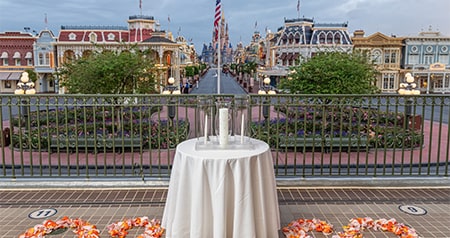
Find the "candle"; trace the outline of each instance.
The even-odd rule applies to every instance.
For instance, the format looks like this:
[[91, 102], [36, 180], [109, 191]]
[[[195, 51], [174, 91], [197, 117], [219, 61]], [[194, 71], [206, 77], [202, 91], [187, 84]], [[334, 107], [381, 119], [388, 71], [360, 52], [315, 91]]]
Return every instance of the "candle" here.
[[227, 145], [228, 143], [228, 109], [226, 108], [220, 108], [219, 111], [219, 144], [222, 145]]
[[206, 113], [205, 118], [204, 133], [204, 144], [208, 143], [207, 142], [208, 128], [208, 116]]
[[240, 137], [241, 141], [241, 144], [243, 144], [244, 140], [244, 113], [242, 113], [241, 118], [241, 139]]

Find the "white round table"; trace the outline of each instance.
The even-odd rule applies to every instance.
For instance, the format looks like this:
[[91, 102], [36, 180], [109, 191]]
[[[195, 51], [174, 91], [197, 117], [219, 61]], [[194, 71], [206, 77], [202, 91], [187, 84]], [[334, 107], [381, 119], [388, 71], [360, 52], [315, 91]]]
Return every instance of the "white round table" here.
[[273, 238], [279, 236], [280, 220], [275, 178], [271, 151], [267, 143], [259, 140], [249, 139], [254, 146], [254, 149], [238, 150], [234, 149], [196, 150], [195, 145], [197, 138], [181, 142], [177, 147], [172, 170], [167, 198], [162, 221], [162, 225], [166, 230], [166, 238], [231, 238]]

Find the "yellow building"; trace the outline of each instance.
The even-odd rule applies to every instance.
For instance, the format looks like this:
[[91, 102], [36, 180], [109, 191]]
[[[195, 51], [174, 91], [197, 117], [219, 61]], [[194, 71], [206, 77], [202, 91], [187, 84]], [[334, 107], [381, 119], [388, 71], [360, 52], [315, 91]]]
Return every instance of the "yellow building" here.
[[365, 36], [365, 32], [361, 30], [358, 30], [354, 32], [352, 39], [354, 50], [359, 50], [368, 54], [376, 65], [376, 68], [380, 73], [377, 78], [376, 84], [383, 93], [396, 93], [398, 89], [399, 84], [402, 80], [404, 72], [401, 68], [403, 42], [404, 38], [393, 36], [387, 36], [379, 32], [373, 34], [369, 36]]

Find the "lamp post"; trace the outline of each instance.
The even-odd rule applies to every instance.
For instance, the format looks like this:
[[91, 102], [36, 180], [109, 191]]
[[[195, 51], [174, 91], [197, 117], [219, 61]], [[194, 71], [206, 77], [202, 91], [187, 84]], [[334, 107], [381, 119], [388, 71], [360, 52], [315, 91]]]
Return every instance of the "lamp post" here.
[[[32, 95], [36, 93], [35, 89], [34, 88], [35, 85], [29, 78], [28, 72], [23, 72], [19, 81], [17, 84], [16, 91], [15, 89], [14, 94], [19, 95], [24, 95], [24, 94], [28, 95]], [[22, 103], [21, 110], [25, 121], [27, 121], [28, 116], [29, 114], [29, 108], [30, 106], [26, 99], [22, 99], [21, 102]], [[29, 130], [29, 126], [28, 121], [27, 124], [27, 130]]]
[[[181, 92], [178, 88], [177, 86], [174, 86], [175, 80], [173, 77], [170, 77], [166, 86], [165, 86], [163, 91], [162, 94], [168, 94], [177, 95], [181, 94]], [[168, 107], [168, 117], [172, 123], [175, 116], [175, 107], [173, 99], [173, 97], [170, 97]]]
[[[258, 94], [263, 95], [275, 95], [276, 93], [276, 92], [270, 84], [271, 79], [267, 77], [263, 79], [263, 84], [258, 92]], [[263, 117], [264, 117], [266, 122], [268, 121], [269, 115], [269, 109], [270, 107], [268, 98], [266, 97], [263, 104]]]
[[[405, 75], [405, 79], [403, 83], [400, 83], [400, 87], [398, 91], [399, 94], [402, 95], [406, 96], [411, 95], [420, 95], [420, 90], [417, 89], [417, 85], [414, 78], [411, 74], [412, 73], [408, 73]], [[412, 109], [413, 99], [409, 97], [407, 97], [405, 103], [405, 117], [407, 121], [405, 124], [405, 129], [408, 129], [409, 120], [411, 119], [412, 113]]]

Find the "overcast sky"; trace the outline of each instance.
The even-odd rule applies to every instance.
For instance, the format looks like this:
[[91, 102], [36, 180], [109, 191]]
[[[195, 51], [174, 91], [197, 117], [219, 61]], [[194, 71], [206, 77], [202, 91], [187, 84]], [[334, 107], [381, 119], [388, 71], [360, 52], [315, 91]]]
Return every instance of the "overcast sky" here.
[[[290, 19], [300, 17], [312, 18], [318, 23], [348, 23], [349, 32], [360, 29], [365, 30], [366, 36], [378, 32], [388, 35], [394, 34], [398, 36], [414, 36], [423, 30], [427, 30], [431, 27], [450, 37], [450, 0], [300, 0], [300, 14], [297, 10], [298, 0], [222, 0], [222, 10], [228, 23], [230, 36], [234, 48], [239, 41], [248, 44], [254, 31], [264, 32], [266, 28], [274, 32], [284, 24], [284, 18]], [[58, 35], [61, 25], [122, 26], [127, 26], [128, 16], [140, 14], [154, 16], [160, 23], [162, 30], [172, 31], [175, 36], [179, 34], [192, 41], [200, 52], [202, 44], [211, 42], [212, 35], [215, 0], [142, 0], [142, 8], [138, 7], [140, 0], [0, 0], [0, 32], [11, 31], [23, 31], [24, 27], [28, 27], [38, 32], [46, 27], [45, 18], [47, 14], [47, 27]]]

